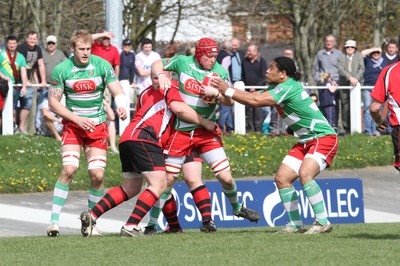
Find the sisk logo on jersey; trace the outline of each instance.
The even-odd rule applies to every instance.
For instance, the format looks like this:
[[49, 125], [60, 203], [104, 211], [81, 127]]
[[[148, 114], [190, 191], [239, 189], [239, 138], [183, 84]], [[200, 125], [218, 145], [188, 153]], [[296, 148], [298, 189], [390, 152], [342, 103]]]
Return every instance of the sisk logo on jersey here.
[[94, 92], [96, 88], [96, 85], [94, 81], [92, 80], [79, 80], [75, 82], [74, 82], [72, 86], [72, 88], [76, 93], [83, 94]]
[[197, 95], [201, 95], [201, 85], [197, 80], [193, 79], [187, 79], [184, 85], [185, 91], [186, 91], [192, 94]]

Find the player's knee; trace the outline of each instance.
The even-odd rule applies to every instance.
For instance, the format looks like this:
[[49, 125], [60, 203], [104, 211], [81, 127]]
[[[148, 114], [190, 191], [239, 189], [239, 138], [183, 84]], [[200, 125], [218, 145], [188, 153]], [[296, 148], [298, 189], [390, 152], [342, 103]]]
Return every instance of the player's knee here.
[[230, 170], [230, 166], [229, 162], [227, 158], [226, 158], [212, 162], [210, 168], [211, 166], [212, 171], [213, 171], [215, 176], [218, 176], [221, 172], [228, 171]]
[[103, 183], [104, 175], [104, 171], [99, 169], [95, 170], [93, 170], [89, 171], [90, 178], [92, 187], [98, 187], [102, 185]]
[[141, 191], [141, 187], [133, 186], [123, 186], [123, 188], [128, 198], [129, 199], [130, 199], [135, 196], [139, 194]]
[[276, 184], [279, 189], [286, 187], [290, 187], [293, 180], [290, 176], [289, 178], [285, 171], [285, 170], [281, 168], [283, 167], [279, 168], [274, 177], [274, 180]]
[[274, 177], [274, 180], [276, 184], [278, 187], [278, 188], [283, 187], [281, 186], [285, 183], [283, 178], [282, 177], [282, 176], [277, 173], [276, 173]]
[[193, 179], [187, 180], [185, 178], [185, 182], [188, 187], [190, 191], [195, 189], [200, 186], [204, 184], [203, 183], [201, 179], [199, 180], [191, 180]]
[[176, 178], [176, 177], [173, 176], [175, 175], [167, 174], [167, 180], [166, 178], [167, 183], [167, 187], [170, 188], [172, 188], [175, 182]]
[[121, 185], [122, 188], [125, 192], [128, 198], [129, 199], [139, 194], [141, 190], [143, 182], [143, 177], [141, 174], [137, 173], [129, 172], [135, 175], [126, 175], [129, 176], [135, 176], [132, 178], [126, 178], [125, 175], [127, 173], [124, 173], [124, 180], [122, 186]]
[[68, 182], [68, 180], [72, 179], [75, 175], [76, 173], [78, 168], [72, 165], [63, 165], [60, 178], [64, 180], [64, 182]]
[[88, 170], [101, 169], [104, 171], [106, 166], [106, 156], [94, 156], [88, 159]]
[[147, 188], [149, 189], [153, 192], [159, 197], [163, 194], [167, 187], [167, 183], [166, 179], [160, 179], [156, 181], [158, 182], [153, 182], [153, 184]]
[[164, 194], [164, 192], [167, 188], [167, 182], [164, 178], [163, 180], [160, 180], [159, 185], [160, 193], [160, 197], [163, 192]]
[[77, 169], [79, 166], [79, 158], [80, 154], [79, 152], [71, 151], [66, 151], [62, 153], [62, 163], [64, 167], [73, 167]]
[[218, 180], [224, 188], [225, 187], [230, 187], [234, 186], [235, 183], [230, 173], [231, 172], [223, 172], [216, 176]]

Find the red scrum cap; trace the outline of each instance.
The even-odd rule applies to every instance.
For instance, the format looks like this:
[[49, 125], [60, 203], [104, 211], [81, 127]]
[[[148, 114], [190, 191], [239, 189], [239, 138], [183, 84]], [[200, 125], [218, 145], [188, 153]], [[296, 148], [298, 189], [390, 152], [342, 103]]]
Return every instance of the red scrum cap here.
[[213, 53], [218, 53], [219, 50], [218, 47], [217, 43], [212, 39], [208, 38], [202, 38], [197, 42], [195, 50], [195, 54], [194, 56], [198, 62], [202, 56], [206, 54]]

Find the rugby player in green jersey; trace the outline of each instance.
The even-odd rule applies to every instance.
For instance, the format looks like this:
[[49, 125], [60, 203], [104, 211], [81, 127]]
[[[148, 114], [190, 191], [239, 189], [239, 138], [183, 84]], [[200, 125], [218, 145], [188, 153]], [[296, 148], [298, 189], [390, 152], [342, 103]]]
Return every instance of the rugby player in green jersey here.
[[[51, 219], [51, 224], [47, 231], [47, 236], [59, 236], [59, 217], [68, 195], [69, 186], [79, 167], [79, 159], [82, 148], [88, 163], [88, 172], [90, 179], [90, 184], [88, 203], [90, 209], [101, 199], [104, 193], [103, 181], [106, 162], [108, 131], [105, 110], [103, 103], [104, 91], [107, 85], [115, 99], [118, 117], [124, 120], [127, 116], [126, 109], [126, 98], [112, 66], [105, 60], [91, 54], [92, 40], [91, 34], [86, 29], [73, 32], [71, 39], [71, 48], [73, 52], [73, 56], [57, 65], [53, 71], [49, 91], [49, 105], [52, 111], [63, 118], [62, 151], [62, 170], [54, 189]], [[64, 94], [66, 101], [66, 106], [62, 105], [60, 101]]]
[[[334, 131], [316, 105], [305, 91], [299, 80], [301, 75], [297, 71], [293, 60], [286, 57], [277, 57], [271, 63], [266, 72], [266, 82], [271, 85], [264, 92], [246, 92], [230, 87], [221, 79], [215, 79], [211, 80], [211, 86], [217, 88], [219, 92], [242, 104], [254, 106], [276, 106], [279, 114], [298, 138], [298, 143], [294, 145], [283, 160], [280, 167], [275, 175], [275, 180], [283, 205], [289, 216], [289, 224], [279, 233], [304, 233], [308, 234], [327, 233], [332, 231], [332, 226], [328, 219], [323, 195], [319, 186], [314, 179], [322, 171], [330, 165], [338, 149], [338, 138]], [[292, 184], [298, 177], [316, 217], [316, 221], [308, 231], [304, 229], [299, 210], [298, 195]], [[216, 92], [208, 92], [211, 94]]]

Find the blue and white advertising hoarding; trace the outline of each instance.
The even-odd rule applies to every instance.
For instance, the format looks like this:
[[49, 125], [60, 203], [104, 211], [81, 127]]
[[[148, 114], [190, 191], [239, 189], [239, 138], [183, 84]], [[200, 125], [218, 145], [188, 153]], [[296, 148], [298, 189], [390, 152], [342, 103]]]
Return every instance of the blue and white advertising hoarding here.
[[[288, 222], [288, 217], [281, 202], [278, 191], [274, 181], [270, 180], [247, 180], [245, 181], [236, 181], [238, 190], [239, 201], [245, 203], [245, 206], [258, 211], [261, 215], [261, 220], [257, 223], [252, 223], [242, 218], [235, 217], [232, 213], [230, 203], [223, 193], [219, 182], [215, 181], [211, 181], [205, 182], [211, 196], [212, 210], [212, 217], [218, 228], [258, 227], [265, 226], [285, 226]], [[362, 180], [354, 178], [342, 178], [338, 179], [317, 179], [323, 193], [330, 222], [336, 224], [364, 223], [364, 208], [363, 199]], [[198, 228], [201, 224], [201, 217], [200, 213], [197, 209], [192, 196], [184, 182], [176, 182], [173, 193], [177, 202], [178, 215], [181, 226], [185, 229], [194, 228]], [[311, 224], [315, 221], [315, 216], [299, 181], [295, 181], [294, 185], [299, 195], [299, 207], [304, 224]], [[165, 218], [161, 227], [165, 228]]]

